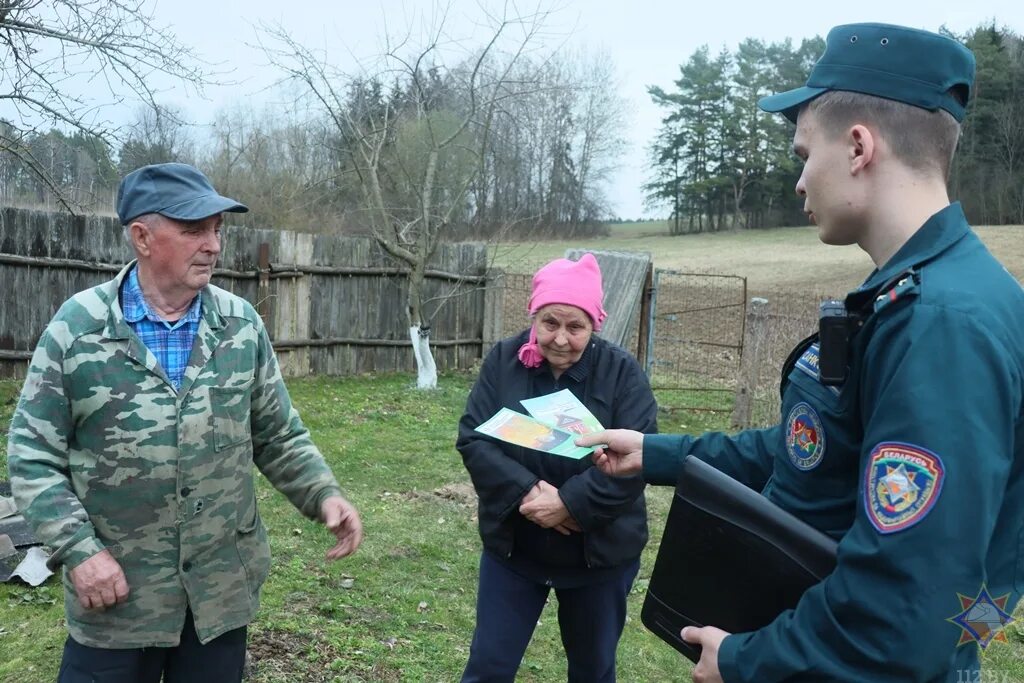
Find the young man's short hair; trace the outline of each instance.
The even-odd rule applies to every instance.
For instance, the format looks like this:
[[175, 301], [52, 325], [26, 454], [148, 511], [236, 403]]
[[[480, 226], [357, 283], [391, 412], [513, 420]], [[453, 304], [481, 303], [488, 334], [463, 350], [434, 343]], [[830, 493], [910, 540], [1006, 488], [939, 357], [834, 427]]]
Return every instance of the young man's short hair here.
[[953, 158], [960, 135], [960, 124], [946, 110], [931, 111], [898, 101], [850, 91], [828, 91], [807, 103], [803, 111], [814, 111], [818, 120], [828, 133], [839, 134], [858, 123], [877, 127], [895, 156], [911, 168], [923, 172], [938, 172], [948, 180]]

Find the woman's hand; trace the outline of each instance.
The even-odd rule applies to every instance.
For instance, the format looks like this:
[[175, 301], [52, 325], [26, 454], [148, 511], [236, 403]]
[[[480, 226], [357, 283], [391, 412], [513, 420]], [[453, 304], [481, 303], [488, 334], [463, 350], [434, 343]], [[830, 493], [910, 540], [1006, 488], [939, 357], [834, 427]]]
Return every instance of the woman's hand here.
[[539, 526], [546, 528], [552, 528], [565, 535], [582, 531], [577, 522], [572, 518], [560, 497], [557, 488], [545, 481], [539, 481], [523, 499], [519, 509], [520, 514]]

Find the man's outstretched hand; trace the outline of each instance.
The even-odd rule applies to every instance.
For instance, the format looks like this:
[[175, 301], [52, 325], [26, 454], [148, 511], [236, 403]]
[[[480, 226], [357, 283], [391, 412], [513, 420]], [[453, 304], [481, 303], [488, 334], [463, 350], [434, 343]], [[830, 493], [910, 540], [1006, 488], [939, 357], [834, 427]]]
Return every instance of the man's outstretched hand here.
[[593, 460], [598, 468], [608, 476], [623, 477], [639, 474], [642, 470], [643, 433], [637, 431], [621, 429], [610, 429], [581, 436], [575, 440], [577, 446], [594, 447]]
[[325, 526], [335, 535], [337, 542], [326, 554], [327, 560], [337, 560], [354, 553], [361, 543], [363, 536], [363, 529], [360, 517], [355, 507], [341, 496], [330, 496], [321, 503], [321, 518]]

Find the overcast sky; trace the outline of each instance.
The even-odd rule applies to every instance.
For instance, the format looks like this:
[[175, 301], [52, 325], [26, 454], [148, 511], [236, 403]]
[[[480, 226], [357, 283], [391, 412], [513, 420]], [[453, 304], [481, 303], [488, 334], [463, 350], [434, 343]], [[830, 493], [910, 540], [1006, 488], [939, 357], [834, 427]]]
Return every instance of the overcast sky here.
[[[1020, 33], [1024, 32], [1024, 2], [1020, 0], [860, 0], [856, 2], [813, 1], [788, 3], [741, 0], [658, 0], [554, 0], [558, 9], [549, 22], [551, 49], [561, 44], [608, 51], [621, 79], [621, 93], [631, 108], [627, 150], [609, 190], [615, 212], [624, 217], [663, 215], [667, 210], [644, 213], [641, 186], [645, 179], [645, 150], [659, 125], [661, 113], [650, 101], [645, 89], [651, 84], [671, 88], [681, 64], [704, 43], [716, 52], [723, 47], [733, 50], [742, 39], [752, 37], [767, 41], [823, 35], [835, 24], [864, 21], [889, 22], [936, 31], [943, 24], [958, 34], [991, 19]], [[210, 122], [215, 111], [241, 98], [263, 103], [270, 97], [263, 88], [275, 78], [259, 50], [253, 47], [259, 23], [280, 25], [310, 48], [326, 48], [332, 62], [345, 69], [380, 52], [382, 35], [411, 28], [415, 34], [429, 19], [437, 3], [387, 0], [157, 0], [154, 10], [156, 24], [168, 26], [203, 58], [232, 73], [220, 79], [237, 83], [205, 89], [205, 100], [175, 89], [164, 93], [162, 101], [180, 105], [195, 122]], [[502, 7], [491, 0], [453, 0], [449, 6], [448, 31], [456, 39], [480, 40], [482, 7]], [[517, 4], [524, 13], [536, 7], [536, 0]]]

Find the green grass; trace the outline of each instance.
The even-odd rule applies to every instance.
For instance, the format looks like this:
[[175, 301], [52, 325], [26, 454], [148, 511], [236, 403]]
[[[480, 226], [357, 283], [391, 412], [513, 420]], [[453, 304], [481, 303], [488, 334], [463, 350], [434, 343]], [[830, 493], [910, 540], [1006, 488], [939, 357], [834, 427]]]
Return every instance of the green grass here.
[[666, 220], [660, 220], [656, 221], [646, 221], [619, 223], [609, 225], [610, 233], [612, 238], [624, 238], [657, 235], [668, 235], [670, 230], [670, 221]]
[[[256, 682], [353, 681], [449, 681], [457, 679], [466, 658], [472, 631], [479, 544], [467, 476], [452, 443], [472, 378], [458, 375], [443, 377], [438, 392], [409, 392], [414, 380], [407, 376], [305, 379], [289, 381], [292, 396], [321, 449], [364, 518], [367, 539], [355, 557], [327, 565], [322, 556], [332, 542], [323, 528], [302, 518], [261, 478], [258, 495], [275, 557], [259, 616], [250, 629], [250, 650], [257, 659]], [[14, 683], [54, 681], [64, 635], [60, 584], [52, 579], [37, 590], [14, 584], [0, 584], [0, 681]], [[689, 664], [640, 625], [639, 613], [670, 498], [669, 488], [651, 488], [648, 492], [652, 540], [643, 556], [641, 572], [629, 600], [629, 618], [619, 650], [619, 679], [625, 681], [689, 680]], [[565, 681], [565, 667], [553, 607], [548, 605], [530, 645], [518, 681]], [[696, 433], [725, 427], [729, 413], [692, 412], [684, 407], [690, 398], [680, 391], [661, 395], [660, 429]], [[989, 668], [1007, 672], [1006, 681], [1024, 681], [1024, 632], [1012, 632], [1013, 645], [996, 644], [989, 648]], [[7, 427], [19, 386], [14, 382], [0, 382], [0, 426]], [[0, 445], [0, 473], [6, 470], [6, 443]]]
[[[457, 424], [472, 380], [464, 376], [443, 376], [438, 392], [409, 392], [414, 380], [406, 376], [344, 378], [321, 378], [289, 381], [292, 396], [316, 441], [364, 518], [367, 539], [355, 557], [327, 565], [322, 557], [332, 541], [321, 527], [305, 520], [261, 478], [258, 493], [262, 514], [271, 536], [275, 564], [263, 592], [262, 609], [250, 632], [250, 650], [259, 658], [255, 681], [449, 681], [457, 678], [465, 662], [473, 626], [477, 569], [480, 547], [468, 479], [454, 446]], [[36, 590], [13, 584], [0, 585], [0, 682], [25, 683], [54, 680], [64, 637], [61, 589], [54, 579]], [[666, 680], [689, 670], [688, 664], [641, 627], [638, 613], [657, 544], [654, 540], [645, 555], [640, 577], [630, 599], [630, 620], [620, 650], [620, 677], [630, 681]], [[565, 680], [565, 666], [553, 606], [547, 607], [521, 669], [522, 681]], [[665, 412], [666, 428], [690, 424], [699, 431], [712, 426], [708, 415]], [[652, 536], [657, 536], [670, 496], [670, 490], [651, 491]], [[0, 424], [7, 427], [18, 387], [14, 382], [0, 382]], [[0, 471], [6, 471], [5, 443], [0, 449]]]

